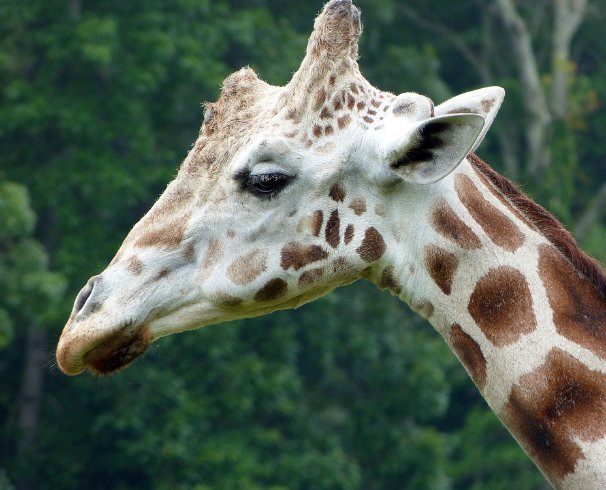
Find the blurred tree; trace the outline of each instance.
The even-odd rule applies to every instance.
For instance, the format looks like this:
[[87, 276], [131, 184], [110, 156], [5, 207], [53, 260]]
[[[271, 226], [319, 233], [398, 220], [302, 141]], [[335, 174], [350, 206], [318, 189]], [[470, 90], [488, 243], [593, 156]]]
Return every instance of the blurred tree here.
[[[61, 277], [48, 271], [46, 254], [40, 244], [31, 238], [35, 222], [34, 216], [25, 187], [0, 179], [0, 292], [0, 351], [6, 349], [13, 343], [23, 343], [23, 369], [21, 379], [10, 380], [12, 391], [3, 391], [0, 400], [0, 413], [16, 421], [15, 425], [17, 437], [14, 443], [2, 449], [16, 452], [20, 461], [29, 457], [35, 450], [39, 430], [38, 419], [43, 387], [43, 371], [38, 367], [45, 362], [45, 328], [53, 318], [53, 312], [63, 292], [64, 283]], [[9, 371], [10, 363], [4, 360], [0, 363], [0, 372]], [[2, 432], [6, 435], [11, 427], [3, 427]], [[17, 400], [9, 394], [19, 392]], [[3, 473], [0, 482], [5, 481], [6, 477]]]

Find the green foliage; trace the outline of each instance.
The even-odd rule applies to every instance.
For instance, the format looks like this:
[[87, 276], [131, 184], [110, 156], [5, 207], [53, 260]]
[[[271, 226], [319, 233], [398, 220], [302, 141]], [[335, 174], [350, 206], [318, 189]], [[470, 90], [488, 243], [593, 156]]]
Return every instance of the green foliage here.
[[58, 298], [63, 294], [64, 284], [60, 276], [49, 272], [47, 255], [40, 243], [30, 238], [35, 222], [35, 215], [30, 206], [27, 190], [22, 186], [8, 181], [0, 181], [0, 292], [0, 349], [7, 347], [12, 341], [15, 327], [25, 321], [33, 319], [43, 324], [51, 318]]

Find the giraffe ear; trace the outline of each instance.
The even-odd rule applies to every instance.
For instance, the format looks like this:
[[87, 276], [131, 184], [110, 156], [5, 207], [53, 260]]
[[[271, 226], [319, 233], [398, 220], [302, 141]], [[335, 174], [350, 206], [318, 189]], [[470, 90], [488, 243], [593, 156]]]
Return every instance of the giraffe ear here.
[[505, 93], [505, 89], [495, 86], [480, 89], [462, 94], [450, 99], [435, 107], [435, 116], [442, 116], [452, 114], [477, 114], [483, 116], [485, 120], [484, 126], [470, 150], [471, 152], [475, 151], [482, 141], [490, 128], [497, 114], [504, 99]]
[[390, 159], [390, 168], [405, 181], [418, 184], [430, 184], [438, 181], [450, 174], [468, 154], [482, 131], [484, 126], [484, 117], [476, 114], [454, 114], [446, 116], [440, 116], [425, 120], [417, 124], [411, 131], [406, 139], [406, 144], [391, 154], [396, 156]]

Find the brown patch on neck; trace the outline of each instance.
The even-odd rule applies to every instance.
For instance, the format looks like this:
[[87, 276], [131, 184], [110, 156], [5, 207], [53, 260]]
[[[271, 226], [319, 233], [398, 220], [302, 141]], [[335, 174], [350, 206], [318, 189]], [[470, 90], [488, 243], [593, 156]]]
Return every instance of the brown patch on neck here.
[[240, 257], [230, 264], [230, 265], [227, 269], [227, 276], [234, 284], [241, 285], [245, 285], [251, 283], [267, 269], [267, 251], [258, 249], [252, 251], [247, 254]]
[[328, 258], [328, 253], [318, 245], [303, 245], [296, 242], [289, 242], [281, 249], [281, 267], [285, 270], [292, 268], [296, 271], [309, 264], [315, 262]]
[[587, 279], [579, 275], [578, 271], [552, 246], [542, 245], [539, 249], [539, 274], [545, 286], [547, 295], [553, 312], [553, 320], [556, 328], [559, 333], [570, 340], [590, 350], [602, 359], [606, 359], [606, 302]]
[[495, 244], [509, 251], [514, 252], [524, 244], [524, 236], [514, 222], [500, 211], [486, 199], [484, 197], [470, 178], [463, 174], [457, 174], [455, 177], [455, 187], [459, 198], [476, 221]]
[[477, 324], [491, 342], [498, 347], [511, 344], [518, 340], [522, 335], [530, 333], [536, 329], [537, 324], [532, 305], [532, 298], [529, 287], [525, 278], [520, 271], [511, 267], [503, 266], [491, 270], [479, 280], [471, 296], [468, 307], [469, 312]]
[[431, 245], [425, 246], [425, 264], [431, 277], [438, 286], [446, 295], [450, 295], [455, 274], [459, 264], [457, 257], [453, 254], [437, 246]]
[[553, 349], [548, 355], [544, 364], [530, 374], [523, 376], [513, 388], [508, 402], [502, 414], [503, 420], [530, 456], [556, 486], [567, 475], [572, 474], [578, 461], [584, 458], [583, 452], [575, 441], [576, 438], [594, 442], [606, 436], [606, 375], [600, 372], [592, 371], [571, 355], [559, 349]]
[[452, 326], [450, 336], [450, 345], [468, 371], [471, 377], [480, 390], [483, 390], [486, 380], [486, 360], [478, 343], [457, 324]]
[[556, 218], [542, 207], [530, 199], [524, 194], [509, 180], [495, 171], [487, 164], [474, 154], [469, 154], [468, 159], [476, 171], [483, 175], [500, 194], [531, 223], [533, 227], [548, 239], [572, 264], [591, 284], [595, 288], [602, 299], [606, 299], [606, 275], [600, 264], [594, 259], [585, 254], [578, 246], [575, 239]]
[[460, 247], [467, 250], [477, 249], [481, 248], [481, 241], [477, 236], [456, 214], [444, 199], [440, 199], [436, 204], [433, 209], [431, 217], [431, 221], [432, 225], [436, 231], [449, 240]]
[[386, 250], [386, 245], [380, 233], [373, 227], [366, 229], [364, 238], [361, 245], [357, 250], [357, 252], [364, 261], [370, 263], [378, 260], [382, 257]]

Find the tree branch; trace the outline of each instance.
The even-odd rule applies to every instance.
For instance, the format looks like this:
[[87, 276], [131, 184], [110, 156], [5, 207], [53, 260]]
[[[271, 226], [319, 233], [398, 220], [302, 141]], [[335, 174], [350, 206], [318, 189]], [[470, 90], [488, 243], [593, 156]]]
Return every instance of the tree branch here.
[[527, 26], [511, 0], [495, 0], [495, 11], [502, 21], [509, 36], [524, 91], [524, 99], [527, 111], [530, 118], [529, 127], [526, 133], [529, 157], [528, 164], [529, 174], [535, 177], [549, 164], [548, 137], [548, 132], [552, 121], [544, 90], [540, 79], [540, 75]]
[[403, 5], [399, 5], [400, 11], [407, 17], [415, 23], [428, 30], [436, 33], [450, 41], [452, 45], [467, 61], [478, 74], [483, 82], [490, 82], [490, 71], [484, 65], [476, 54], [474, 53], [460, 36], [443, 24], [432, 19], [431, 21], [418, 14], [413, 8]]
[[554, 118], [560, 120], [564, 118], [568, 111], [568, 94], [570, 86], [571, 73], [570, 54], [571, 43], [573, 38], [584, 19], [587, 11], [587, 0], [554, 0], [555, 15], [553, 37], [552, 70], [552, 111]]
[[583, 214], [577, 222], [574, 230], [576, 236], [579, 240], [583, 240], [586, 237], [589, 230], [602, 216], [606, 210], [606, 182], [605, 182], [592, 200]]

